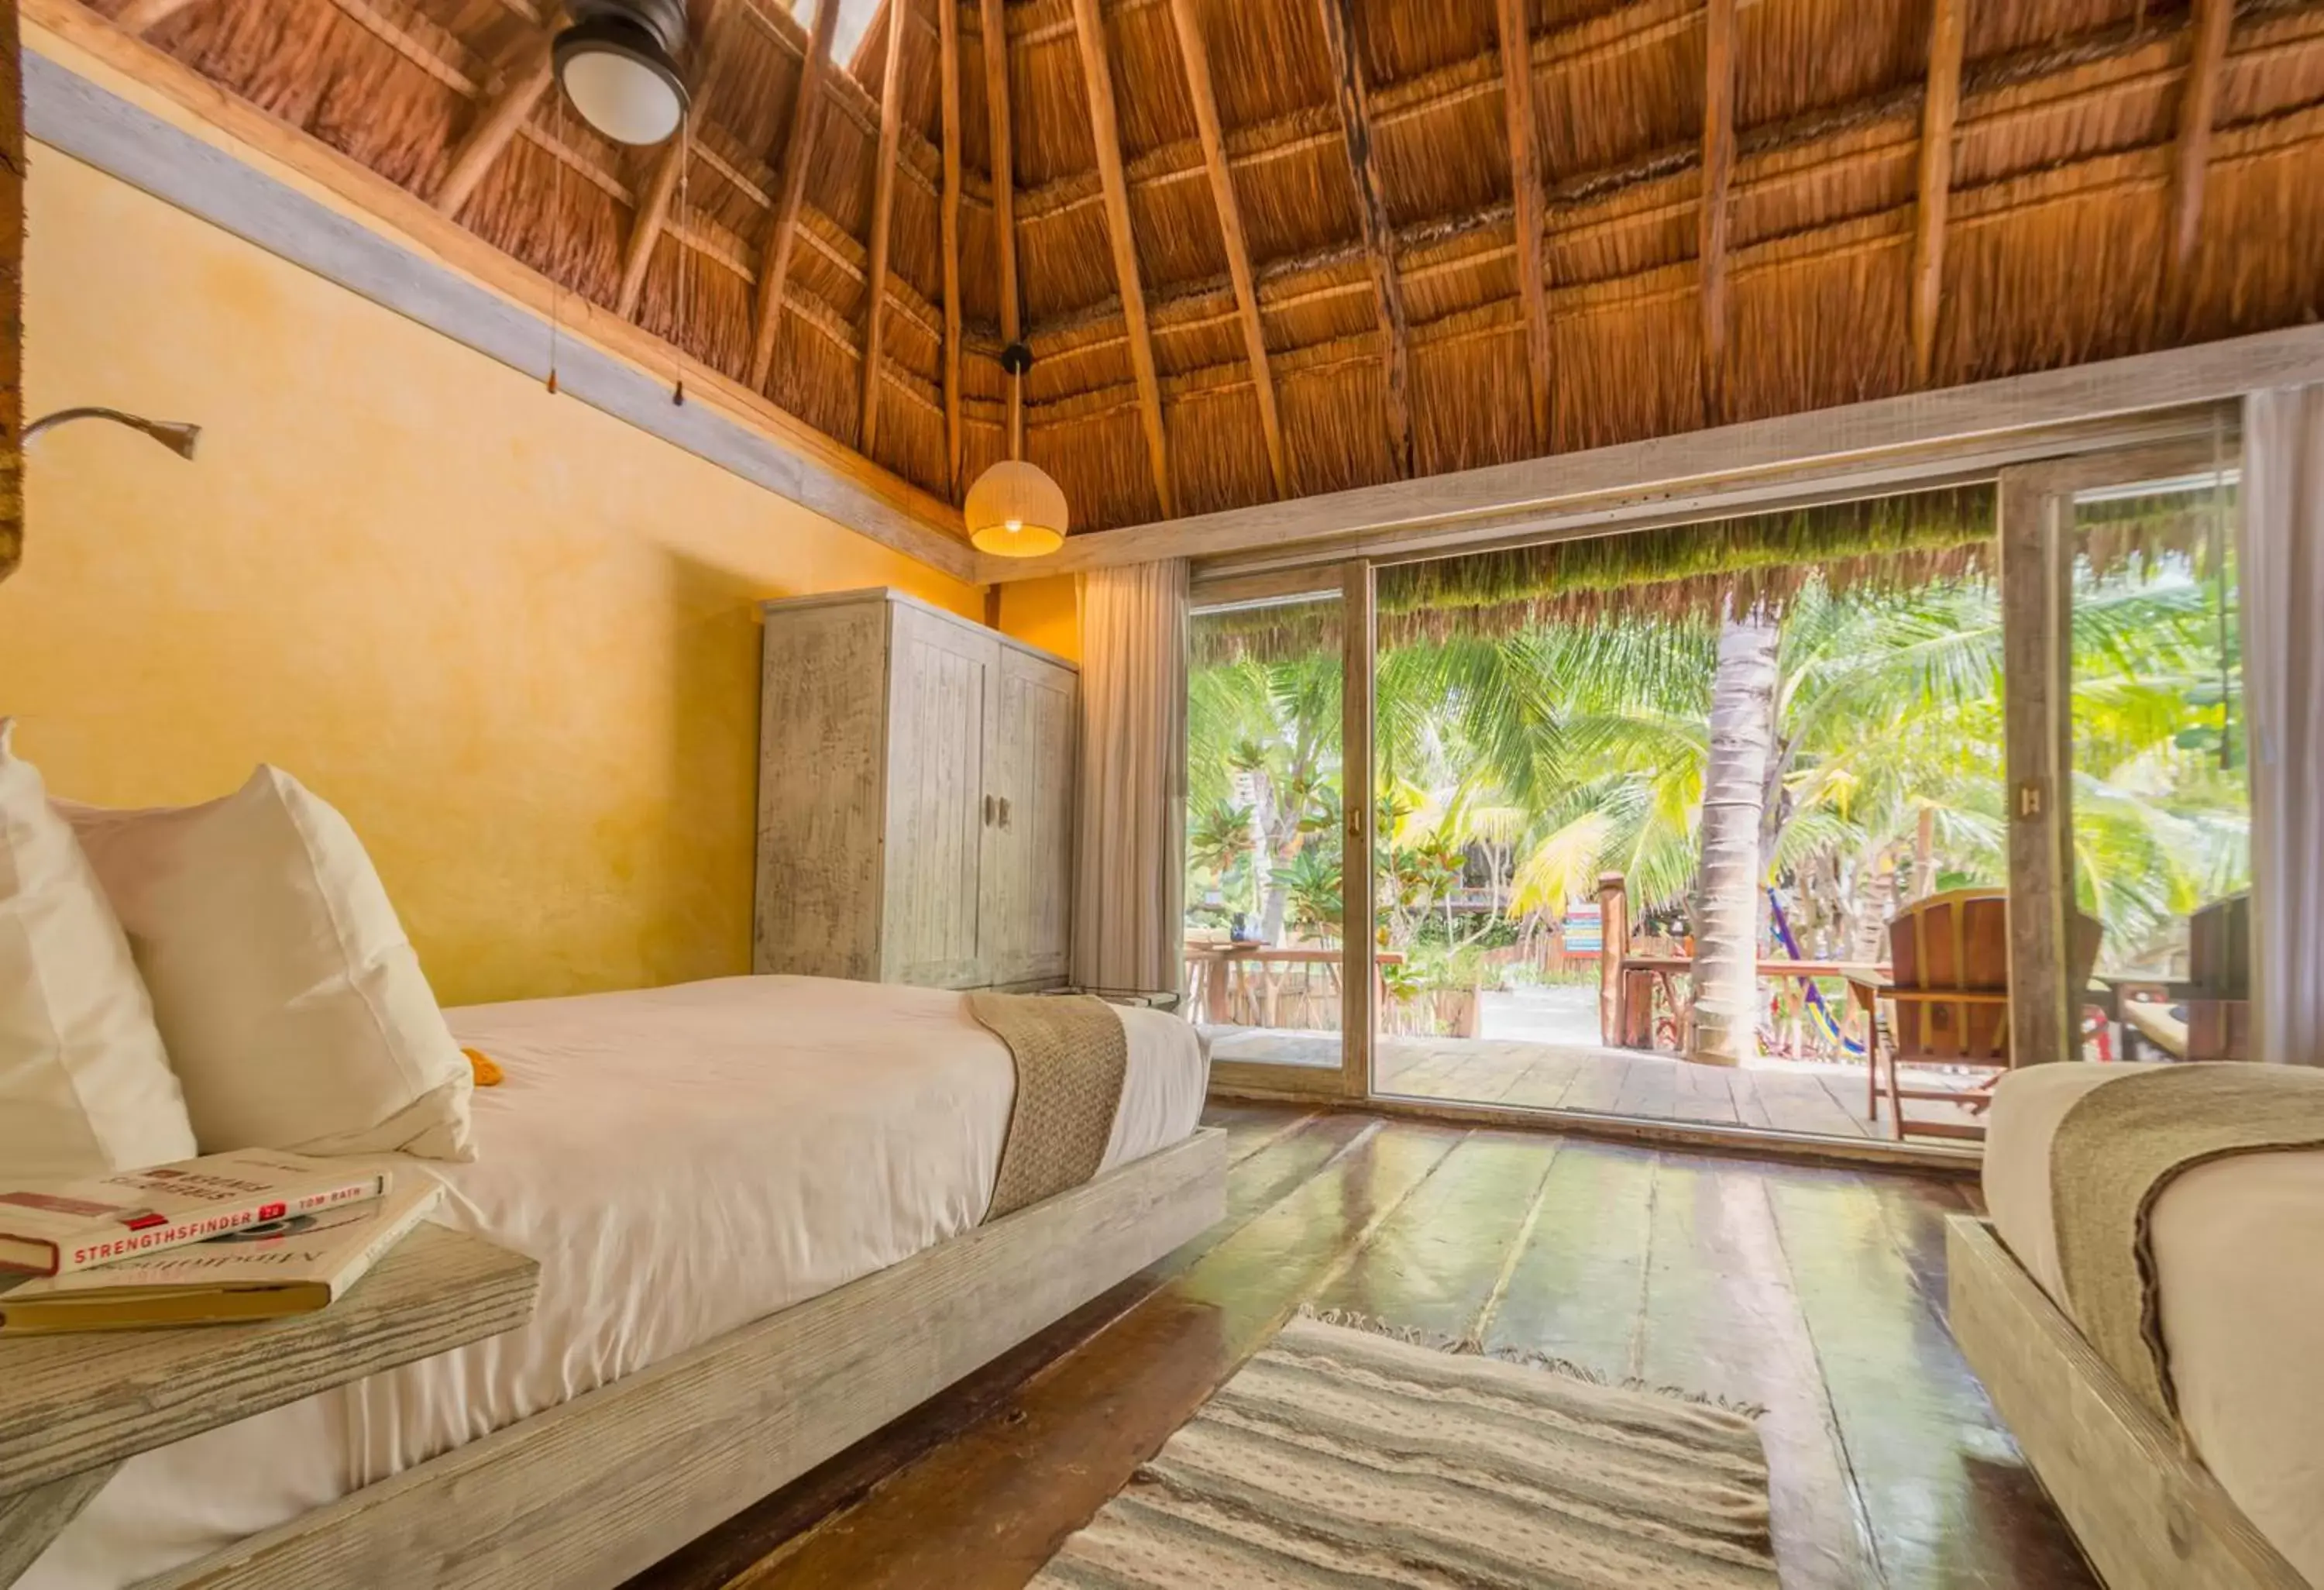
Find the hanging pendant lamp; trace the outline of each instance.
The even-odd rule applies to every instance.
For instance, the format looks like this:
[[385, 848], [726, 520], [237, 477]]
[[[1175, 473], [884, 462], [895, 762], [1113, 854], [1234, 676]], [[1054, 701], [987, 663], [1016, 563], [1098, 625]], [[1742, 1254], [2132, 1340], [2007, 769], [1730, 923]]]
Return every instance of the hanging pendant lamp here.
[[677, 59], [687, 44], [687, 16], [683, 0], [567, 0], [573, 24], [557, 35], [552, 51], [556, 74], [566, 94], [591, 127], [617, 143], [632, 145], [657, 145], [678, 131], [691, 97]]
[[1010, 420], [1010, 458], [990, 467], [969, 488], [963, 508], [972, 543], [977, 550], [1000, 556], [1032, 558], [1054, 552], [1063, 545], [1067, 526], [1067, 504], [1062, 489], [1046, 472], [1023, 459], [1022, 376], [1032, 362], [1031, 351], [1023, 342], [1013, 342], [1001, 355], [1002, 367], [1011, 378]]

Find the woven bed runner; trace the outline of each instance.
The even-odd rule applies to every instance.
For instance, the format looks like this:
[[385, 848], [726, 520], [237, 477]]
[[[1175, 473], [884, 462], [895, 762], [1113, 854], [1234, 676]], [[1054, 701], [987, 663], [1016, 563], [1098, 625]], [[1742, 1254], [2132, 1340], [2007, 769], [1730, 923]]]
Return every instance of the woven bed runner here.
[[2176, 1403], [2163, 1333], [2150, 1222], [2154, 1203], [2179, 1175], [2229, 1155], [2324, 1149], [2324, 1069], [2253, 1063], [2197, 1063], [2117, 1075], [2090, 1091], [2069, 1108], [2052, 1140], [2051, 1160], [2052, 1208], [2061, 1273], [2071, 1314], [2089, 1343], [2153, 1412], [2175, 1419]]
[[1117, 1012], [1103, 1001], [1084, 995], [1027, 995], [979, 992], [968, 994], [971, 1014], [1008, 1046], [1014, 1059], [1018, 1085], [991, 1198], [984, 1219], [991, 1221], [1091, 1179], [1102, 1162], [1120, 1104], [1127, 1067], [1127, 1037]]

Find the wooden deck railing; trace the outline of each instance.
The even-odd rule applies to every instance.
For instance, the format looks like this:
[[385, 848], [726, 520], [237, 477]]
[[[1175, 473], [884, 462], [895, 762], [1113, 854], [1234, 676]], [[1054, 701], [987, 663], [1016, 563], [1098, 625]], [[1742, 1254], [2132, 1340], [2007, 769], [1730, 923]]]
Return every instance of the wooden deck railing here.
[[[1340, 1024], [1342, 950], [1335, 947], [1275, 947], [1249, 944], [1188, 943], [1185, 950], [1186, 1004], [1198, 1020], [1209, 1024], [1337, 1031]], [[1405, 959], [1401, 951], [1381, 950], [1374, 957], [1378, 966], [1398, 965]]]

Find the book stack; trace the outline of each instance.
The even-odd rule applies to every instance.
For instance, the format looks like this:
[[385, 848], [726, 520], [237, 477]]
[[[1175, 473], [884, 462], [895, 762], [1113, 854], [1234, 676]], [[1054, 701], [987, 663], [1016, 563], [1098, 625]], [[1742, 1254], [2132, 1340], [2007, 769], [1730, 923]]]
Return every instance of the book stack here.
[[433, 1179], [282, 1151], [246, 1150], [66, 1184], [0, 1184], [0, 1336], [247, 1321], [314, 1311], [339, 1298], [430, 1211], [442, 1188]]

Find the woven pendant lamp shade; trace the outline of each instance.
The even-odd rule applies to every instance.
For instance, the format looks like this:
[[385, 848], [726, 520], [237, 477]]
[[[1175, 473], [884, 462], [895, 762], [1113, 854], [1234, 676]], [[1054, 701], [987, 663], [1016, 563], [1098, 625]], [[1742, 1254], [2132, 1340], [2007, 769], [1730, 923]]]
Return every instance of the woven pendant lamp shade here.
[[1049, 554], [1062, 547], [1067, 528], [1067, 504], [1061, 487], [1042, 469], [1023, 460], [1023, 414], [1022, 377], [1032, 363], [1031, 350], [1020, 341], [1013, 341], [1001, 351], [1001, 362], [1011, 383], [1009, 427], [1010, 457], [989, 467], [969, 488], [964, 503], [964, 519], [973, 545], [981, 551], [1001, 556], [1032, 558]]
[[992, 465], [969, 487], [964, 504], [964, 518], [973, 545], [980, 550], [1002, 556], [1038, 557], [1056, 551], [1063, 544], [1067, 520], [1066, 500], [1060, 486], [1037, 466], [1011, 458]]

